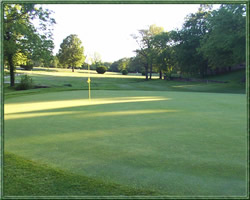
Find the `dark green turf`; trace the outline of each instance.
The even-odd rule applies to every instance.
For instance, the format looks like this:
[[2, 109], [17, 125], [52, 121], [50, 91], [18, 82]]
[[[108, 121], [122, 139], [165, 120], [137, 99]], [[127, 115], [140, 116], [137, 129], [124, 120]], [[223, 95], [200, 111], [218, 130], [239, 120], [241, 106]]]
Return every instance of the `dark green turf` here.
[[5, 101], [5, 150], [38, 163], [42, 163], [54, 168], [58, 168], [96, 180], [101, 180], [106, 184], [113, 183], [136, 190], [140, 189], [145, 191], [154, 190], [157, 194], [191, 196], [244, 196], [246, 192], [246, 169], [247, 163], [246, 153], [247, 149], [246, 142], [246, 94], [231, 94], [157, 91], [116, 91], [100, 90], [92, 91], [92, 102], [87, 101], [87, 91], [78, 91], [72, 91], [44, 93], [10, 98]]
[[49, 166], [30, 161], [22, 157], [20, 157], [10, 153], [5, 153], [4, 160], [4, 196], [28, 196], [32, 197], [37, 196], [102, 196], [151, 196], [157, 194], [153, 191], [147, 190], [134, 189], [116, 184], [112, 183], [105, 183], [102, 181], [91, 178], [84, 176], [80, 176], [67, 171], [62, 170], [49, 167]]

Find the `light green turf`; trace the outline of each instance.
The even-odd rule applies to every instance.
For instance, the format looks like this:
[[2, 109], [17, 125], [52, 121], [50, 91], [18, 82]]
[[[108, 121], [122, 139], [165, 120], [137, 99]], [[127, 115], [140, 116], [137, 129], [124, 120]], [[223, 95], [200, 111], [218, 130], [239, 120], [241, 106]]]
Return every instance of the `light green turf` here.
[[[228, 83], [224, 83], [188, 82], [159, 80], [158, 75], [154, 74], [153, 80], [145, 81], [145, 76], [141, 76], [140, 74], [135, 74], [129, 73], [129, 75], [121, 75], [121, 73], [108, 72], [104, 74], [97, 74], [93, 69], [90, 73], [91, 79], [91, 88], [97, 90], [125, 90], [164, 91], [181, 91], [200, 92], [233, 93], [245, 93], [245, 83], [241, 82], [245, 75], [245, 71], [243, 70], [236, 72], [229, 73], [225, 75], [210, 77], [209, 79], [215, 80], [228, 81]], [[87, 78], [89, 75], [87, 70], [77, 70], [73, 73], [70, 69], [53, 69], [47, 70], [39, 68], [36, 68], [32, 71], [17, 70], [17, 73], [26, 73], [31, 76], [35, 85], [44, 85], [52, 87], [50, 88], [40, 89], [36, 89], [25, 91], [20, 91], [16, 92], [8, 88], [9, 84], [5, 84], [5, 97], [7, 98], [14, 95], [18, 95], [22, 93], [36, 93], [52, 91], [59, 90], [88, 90]], [[17, 76], [15, 80], [20, 81], [21, 76]], [[72, 87], [65, 86], [65, 84], [71, 84]], [[9, 77], [6, 77], [5, 81], [9, 81]]]
[[92, 102], [87, 101], [87, 91], [80, 90], [21, 96], [14, 98], [10, 98], [5, 101], [5, 150], [28, 159], [77, 174], [86, 176], [106, 182], [112, 182], [137, 189], [153, 190], [168, 195], [197, 195], [240, 196], [246, 195], [246, 95], [240, 94], [198, 93], [186, 92], [146, 91], [92, 91]]

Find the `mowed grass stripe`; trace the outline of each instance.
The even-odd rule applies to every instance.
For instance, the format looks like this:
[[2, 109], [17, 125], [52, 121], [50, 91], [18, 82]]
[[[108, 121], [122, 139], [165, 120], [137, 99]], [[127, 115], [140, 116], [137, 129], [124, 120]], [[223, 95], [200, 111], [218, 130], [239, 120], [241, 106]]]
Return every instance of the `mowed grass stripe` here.
[[[172, 195], [244, 195], [246, 191], [246, 110], [245, 95], [204, 93], [127, 91], [93, 91], [93, 101], [110, 98], [120, 100], [125, 98], [135, 100], [128, 102], [123, 102], [73, 106], [74, 100], [86, 102], [87, 98], [87, 91], [72, 91], [70, 92], [62, 92], [34, 95], [6, 100], [7, 112], [14, 116], [16, 111], [16, 118], [12, 120], [7, 118], [5, 122], [5, 147], [7, 151], [50, 166], [67, 170], [80, 175], [86, 175], [90, 177], [131, 187], [157, 191], [161, 193]], [[19, 102], [25, 103], [26, 101], [39, 104], [48, 101], [54, 101], [67, 102], [64, 107], [53, 108], [48, 105], [36, 110], [31, 110], [26, 113], [13, 106]], [[153, 97], [160, 99], [155, 101], [149, 100]], [[145, 101], [135, 101], [144, 97]], [[59, 112], [63, 115], [52, 115]], [[69, 103], [72, 98], [72, 105]]]

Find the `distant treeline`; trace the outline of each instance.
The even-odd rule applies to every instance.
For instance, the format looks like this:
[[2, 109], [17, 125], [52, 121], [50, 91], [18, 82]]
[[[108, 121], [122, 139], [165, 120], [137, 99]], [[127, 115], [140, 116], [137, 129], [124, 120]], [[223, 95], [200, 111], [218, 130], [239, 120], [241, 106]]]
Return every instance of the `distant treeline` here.
[[246, 26], [246, 10], [245, 5], [235, 4], [226, 4], [220, 6], [218, 10], [213, 10], [211, 5], [201, 5], [197, 12], [187, 16], [181, 29], [168, 32], [164, 32], [163, 28], [152, 25], [147, 29], [143, 30], [139, 30], [139, 33], [131, 36], [137, 41], [139, 47], [136, 51], [136, 57], [130, 58], [126, 58], [116, 61], [108, 68], [112, 71], [119, 71], [123, 68], [127, 68], [131, 72], [142, 72], [146, 74], [146, 79], [151, 78], [153, 72], [159, 72], [159, 78], [162, 78], [163, 72], [167, 77], [174, 73], [186, 74], [202, 78], [207, 75], [222, 73], [241, 68], [245, 66]]
[[[146, 76], [146, 79], [151, 79], [152, 73], [159, 72], [159, 78], [169, 77], [173, 74], [180, 74], [193, 76], [202, 78], [208, 75], [224, 73], [233, 70], [245, 67], [246, 26], [246, 9], [245, 5], [237, 4], [222, 4], [219, 8], [214, 10], [212, 5], [201, 4], [196, 13], [189, 14], [185, 19], [184, 23], [181, 29], [167, 32], [161, 27], [154, 25], [150, 25], [148, 29], [139, 30], [137, 34], [130, 35], [136, 40], [138, 47], [135, 51], [137, 56], [129, 58], [122, 58], [112, 63], [101, 61], [100, 55], [95, 54], [92, 59], [92, 63], [89, 69], [95, 69], [99, 66], [105, 66], [110, 72], [120, 72], [125, 69], [129, 72], [137, 73], [141, 73]], [[63, 65], [55, 55], [49, 67], [68, 67], [68, 65]], [[88, 65], [85, 61], [83, 64], [75, 68], [87, 69]]]
[[[147, 79], [151, 79], [153, 72], [159, 73], [159, 78], [169, 78], [174, 74], [185, 75], [202, 78], [208, 75], [223, 73], [232, 70], [245, 67], [246, 33], [246, 7], [242, 4], [223, 4], [217, 9], [213, 9], [212, 5], [205, 4], [201, 4], [197, 12], [187, 15], [181, 28], [167, 32], [161, 27], [155, 25], [151, 25], [146, 29], [139, 30], [136, 34], [130, 36], [137, 41], [138, 47], [135, 51], [137, 56], [129, 58], [122, 58], [112, 63], [106, 62], [102, 62], [100, 55], [96, 53], [90, 58], [86, 58], [82, 44], [77, 35], [70, 35], [64, 39], [56, 56], [51, 55], [54, 47], [52, 36], [52, 28], [46, 33], [46, 27], [55, 23], [54, 19], [50, 17], [50, 11], [39, 9], [33, 4], [28, 5], [24, 4], [14, 4], [4, 6], [4, 64], [10, 69], [11, 85], [14, 86], [14, 72], [15, 66], [22, 66], [27, 69], [30, 69], [34, 66], [72, 68], [72, 72], [74, 68], [89, 69], [95, 69], [101, 66], [105, 66], [109, 71], [116, 72], [120, 72], [125, 70], [129, 72], [142, 73]], [[32, 23], [32, 18], [39, 18], [41, 22], [41, 29], [45, 31], [44, 33], [38, 32]]]

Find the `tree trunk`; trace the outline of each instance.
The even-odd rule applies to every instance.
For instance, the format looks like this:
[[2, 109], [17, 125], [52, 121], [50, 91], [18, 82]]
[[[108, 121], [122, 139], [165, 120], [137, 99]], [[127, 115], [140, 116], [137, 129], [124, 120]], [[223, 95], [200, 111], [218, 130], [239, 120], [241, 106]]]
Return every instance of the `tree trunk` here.
[[162, 79], [162, 70], [160, 70], [159, 73], [159, 79]]
[[13, 56], [12, 55], [8, 55], [8, 60], [10, 72], [10, 86], [13, 87], [15, 86], [15, 80], [14, 67], [13, 58], [12, 60]]
[[148, 64], [146, 64], [145, 67], [145, 72], [146, 80], [148, 80]]
[[200, 75], [203, 80], [204, 78], [204, 68], [202, 66], [202, 69], [200, 71]]
[[152, 79], [152, 61], [150, 64], [150, 79]]
[[72, 72], [74, 72], [74, 67], [72, 65]]
[[219, 74], [219, 70], [218, 66], [215, 70], [215, 74], [218, 75]]

